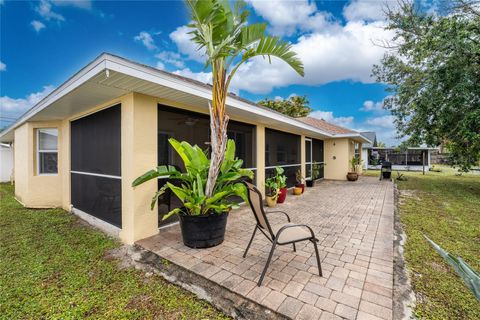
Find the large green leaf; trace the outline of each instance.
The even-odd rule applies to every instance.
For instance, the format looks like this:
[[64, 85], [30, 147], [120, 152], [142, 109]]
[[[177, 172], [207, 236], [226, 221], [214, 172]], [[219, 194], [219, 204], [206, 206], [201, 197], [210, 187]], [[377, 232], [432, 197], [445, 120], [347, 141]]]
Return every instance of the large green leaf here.
[[456, 273], [460, 276], [463, 281], [472, 292], [480, 302], [480, 274], [473, 270], [464, 260], [459, 257], [457, 258], [452, 255], [434, 242], [425, 235], [424, 236], [426, 239], [437, 252], [444, 258], [446, 262], [452, 266]]
[[255, 56], [266, 56], [270, 59], [271, 56], [274, 56], [284, 61], [292, 67], [296, 72], [302, 76], [304, 76], [304, 71], [303, 64], [298, 58], [296, 53], [292, 51], [292, 47], [290, 43], [283, 41], [279, 38], [274, 36], [265, 36], [260, 39], [257, 45], [252, 48], [252, 50], [248, 50], [244, 55], [244, 59], [249, 59]]
[[155, 169], [150, 170], [146, 172], [146, 173], [135, 179], [132, 183], [132, 187], [135, 187], [148, 181], [160, 177], [168, 177], [172, 175], [173, 174], [178, 174], [178, 172], [175, 167], [171, 166], [161, 165], [163, 166], [159, 166]]

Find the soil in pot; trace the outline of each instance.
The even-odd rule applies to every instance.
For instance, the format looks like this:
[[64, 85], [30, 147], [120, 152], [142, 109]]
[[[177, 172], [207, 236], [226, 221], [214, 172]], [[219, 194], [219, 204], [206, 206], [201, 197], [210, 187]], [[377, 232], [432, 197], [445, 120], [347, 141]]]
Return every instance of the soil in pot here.
[[281, 188], [279, 194], [278, 198], [277, 203], [282, 203], [286, 200], [287, 192], [288, 194], [288, 190], [285, 186], [285, 188]]
[[266, 196], [266, 200], [268, 207], [275, 207], [277, 203], [277, 199], [275, 196], [275, 198], [271, 196]]
[[204, 216], [194, 216], [180, 215], [180, 225], [184, 244], [191, 248], [207, 248], [219, 245], [223, 242], [227, 223], [228, 213], [218, 214], [214, 213]]
[[355, 172], [348, 172], [347, 175], [347, 180], [350, 181], [354, 181], [358, 180], [358, 174]]

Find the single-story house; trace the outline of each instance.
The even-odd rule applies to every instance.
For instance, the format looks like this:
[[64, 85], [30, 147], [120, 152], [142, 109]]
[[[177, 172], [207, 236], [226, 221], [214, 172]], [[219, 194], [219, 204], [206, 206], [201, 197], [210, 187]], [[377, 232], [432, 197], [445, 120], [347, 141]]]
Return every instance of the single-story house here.
[[[168, 199], [151, 212], [150, 200], [164, 180], [152, 181], [135, 188], [130, 185], [135, 178], [160, 164], [169, 164], [182, 168], [182, 162], [169, 146], [168, 138], [172, 137], [208, 148], [209, 134], [208, 102], [211, 98], [211, 85], [160, 70], [105, 53], [87, 65], [38, 103], [0, 134], [0, 142], [12, 144], [14, 149], [15, 197], [28, 208], [61, 207], [78, 215], [129, 244], [158, 233], [160, 216], [173, 205]], [[300, 170], [306, 178], [311, 176], [314, 163], [325, 163], [323, 178], [344, 180], [349, 168], [349, 160], [354, 156], [354, 146], [371, 142], [356, 131], [336, 131], [322, 122], [317, 124], [288, 117], [231, 94], [227, 100], [227, 112], [231, 118], [227, 135], [236, 142], [237, 156], [244, 160], [244, 165], [255, 172], [255, 184], [263, 191], [265, 178], [278, 166], [285, 168], [289, 186], [293, 185], [296, 170]]]
[[13, 177], [13, 151], [10, 145], [4, 143], [0, 143], [0, 182], [10, 182]]

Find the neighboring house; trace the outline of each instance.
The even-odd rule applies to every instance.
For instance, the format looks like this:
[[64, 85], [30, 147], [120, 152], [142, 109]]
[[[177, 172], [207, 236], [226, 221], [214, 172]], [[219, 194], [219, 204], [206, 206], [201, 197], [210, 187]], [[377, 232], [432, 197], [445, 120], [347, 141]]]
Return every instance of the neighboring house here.
[[372, 148], [373, 147], [377, 147], [377, 145], [376, 132], [361, 132], [362, 135], [366, 138], [371, 141], [370, 143], [366, 143], [362, 144], [362, 148], [361, 150], [362, 154], [361, 158], [363, 159], [362, 166], [365, 169], [367, 169], [368, 163], [368, 150]]
[[[129, 244], [158, 233], [159, 217], [174, 204], [167, 200], [152, 212], [150, 208], [151, 197], [166, 180], [151, 181], [135, 188], [130, 185], [135, 178], [160, 164], [174, 165], [182, 169], [182, 162], [169, 145], [168, 138], [173, 137], [208, 149], [209, 133], [208, 103], [211, 98], [211, 86], [200, 82], [143, 65], [109, 54], [102, 54], [43, 99], [0, 135], [0, 142], [13, 143], [15, 158], [15, 197], [27, 207], [61, 207], [71, 211]], [[320, 126], [288, 117], [231, 94], [227, 99], [227, 112], [231, 118], [227, 135], [236, 142], [237, 156], [243, 159], [245, 166], [255, 171], [255, 184], [263, 191], [265, 178], [278, 166], [285, 168], [289, 186], [294, 184], [295, 171], [300, 170], [306, 177], [309, 165], [315, 162], [325, 162], [324, 178], [345, 180], [355, 144], [369, 143], [368, 139], [354, 131], [339, 132], [336, 127]]]
[[437, 148], [420, 147], [411, 147], [404, 150], [394, 147], [386, 148], [377, 146], [376, 132], [361, 132], [362, 135], [372, 143], [362, 143], [362, 151], [363, 169], [380, 169], [383, 162], [387, 161], [392, 163], [392, 170], [411, 171], [416, 171], [429, 170], [431, 166], [431, 156], [433, 152], [437, 150]]
[[9, 144], [0, 143], [0, 182], [8, 182], [12, 180], [13, 176], [13, 151]]

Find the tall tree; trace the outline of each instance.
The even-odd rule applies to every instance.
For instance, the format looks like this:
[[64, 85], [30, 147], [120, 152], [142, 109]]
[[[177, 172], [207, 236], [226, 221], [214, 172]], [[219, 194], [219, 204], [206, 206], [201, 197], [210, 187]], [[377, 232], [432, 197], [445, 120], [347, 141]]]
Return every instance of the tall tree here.
[[234, 2], [233, 9], [229, 0], [186, 0], [187, 5], [190, 11], [192, 23], [188, 25], [192, 30], [192, 40], [199, 45], [199, 50], [205, 50], [206, 56], [206, 65], [211, 67], [213, 76], [212, 100], [209, 105], [211, 136], [211, 161], [205, 193], [208, 198], [212, 196], [219, 171], [221, 167], [225, 152], [227, 139], [227, 127], [229, 118], [225, 111], [226, 100], [229, 86], [237, 70], [243, 63], [256, 56], [267, 56], [269, 60], [274, 56], [286, 62], [300, 75], [304, 76], [303, 63], [296, 57], [296, 53], [291, 50], [291, 45], [276, 37], [265, 34], [266, 24], [262, 23], [246, 24], [250, 12], [246, 9], [243, 1]]
[[394, 41], [388, 46], [390, 50], [383, 58], [380, 65], [374, 66], [373, 73], [377, 81], [388, 84], [392, 95], [385, 100], [385, 107], [390, 110], [395, 117], [396, 128], [401, 137], [408, 137], [410, 143], [417, 145], [423, 143], [430, 145], [438, 145], [446, 141], [451, 155], [452, 163], [466, 170], [480, 160], [480, 12], [473, 2], [459, 1], [440, 14], [428, 14], [422, 11], [416, 2], [402, 2], [398, 10], [387, 10], [388, 24], [387, 29], [395, 31]]
[[284, 114], [295, 118], [308, 116], [312, 110], [309, 106], [309, 102], [306, 96], [291, 96], [287, 99], [270, 99], [266, 98], [258, 102], [262, 106], [269, 108]]

